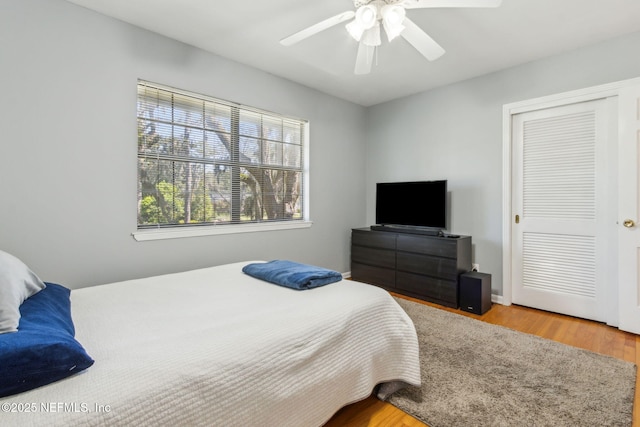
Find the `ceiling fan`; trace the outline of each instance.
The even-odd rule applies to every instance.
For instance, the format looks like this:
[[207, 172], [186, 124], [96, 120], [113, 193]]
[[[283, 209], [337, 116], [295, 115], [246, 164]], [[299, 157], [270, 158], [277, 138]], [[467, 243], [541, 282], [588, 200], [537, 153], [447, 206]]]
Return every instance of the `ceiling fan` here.
[[359, 42], [354, 74], [368, 74], [371, 70], [376, 46], [381, 46], [381, 24], [384, 29], [389, 42], [399, 36], [403, 37], [407, 41], [426, 58], [431, 61], [435, 60], [445, 53], [444, 49], [418, 26], [406, 16], [406, 9], [445, 8], [498, 7], [502, 0], [352, 0], [357, 11], [346, 11], [331, 17], [282, 39], [280, 43], [285, 46], [290, 46], [331, 27], [347, 21], [351, 21], [346, 26], [348, 33]]

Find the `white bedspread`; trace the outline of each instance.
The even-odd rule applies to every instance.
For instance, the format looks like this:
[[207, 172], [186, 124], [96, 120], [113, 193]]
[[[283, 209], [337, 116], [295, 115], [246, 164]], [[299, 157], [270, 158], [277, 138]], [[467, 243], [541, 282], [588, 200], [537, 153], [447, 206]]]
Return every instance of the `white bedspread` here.
[[[86, 371], [62, 381], [25, 393], [1, 399], [0, 425], [41, 426], [99, 425], [236, 426], [320, 426], [344, 405], [367, 397], [377, 383], [398, 380], [418, 386], [420, 382], [418, 346], [414, 327], [410, 319], [387, 292], [379, 288], [352, 281], [343, 281], [308, 291], [295, 291], [252, 278], [242, 273], [245, 262], [118, 283], [71, 291], [72, 309], [77, 339], [97, 362]], [[7, 412], [8, 402], [18, 412]]]

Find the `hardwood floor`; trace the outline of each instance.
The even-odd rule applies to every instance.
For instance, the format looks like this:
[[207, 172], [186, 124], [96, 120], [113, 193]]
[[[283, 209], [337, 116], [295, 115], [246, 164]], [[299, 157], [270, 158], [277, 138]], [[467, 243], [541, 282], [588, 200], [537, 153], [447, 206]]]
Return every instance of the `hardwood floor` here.
[[[625, 332], [600, 323], [542, 311], [520, 306], [506, 306], [495, 304], [485, 315], [477, 315], [429, 303], [397, 294], [392, 295], [425, 304], [438, 308], [520, 331], [632, 362], [640, 367], [640, 336]], [[324, 427], [422, 427], [426, 425], [391, 405], [380, 401], [373, 396], [361, 401], [339, 410]], [[636, 380], [633, 419], [633, 427], [640, 427], [640, 382], [637, 375]]]

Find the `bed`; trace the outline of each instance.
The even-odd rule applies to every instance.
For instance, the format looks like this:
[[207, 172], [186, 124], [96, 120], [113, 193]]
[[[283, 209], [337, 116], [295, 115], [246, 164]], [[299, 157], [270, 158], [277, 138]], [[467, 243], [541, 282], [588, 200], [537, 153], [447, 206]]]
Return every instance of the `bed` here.
[[242, 269], [249, 261], [74, 290], [70, 296], [75, 338], [95, 361], [88, 369], [47, 385], [0, 399], [0, 426], [138, 425], [321, 426], [341, 407], [367, 397], [374, 391], [382, 398], [403, 386], [420, 384], [418, 345], [413, 322], [387, 292], [379, 288], [348, 280], [302, 291], [275, 285], [244, 274]]

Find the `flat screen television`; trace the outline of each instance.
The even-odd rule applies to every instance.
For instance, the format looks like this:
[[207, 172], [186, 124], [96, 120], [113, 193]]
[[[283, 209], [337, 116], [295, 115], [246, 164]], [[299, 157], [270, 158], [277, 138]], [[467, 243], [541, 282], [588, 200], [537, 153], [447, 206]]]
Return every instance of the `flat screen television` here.
[[396, 225], [445, 229], [447, 212], [446, 206], [447, 180], [438, 180], [436, 181], [394, 182], [386, 183], [377, 183], [376, 194], [376, 223], [380, 225]]

